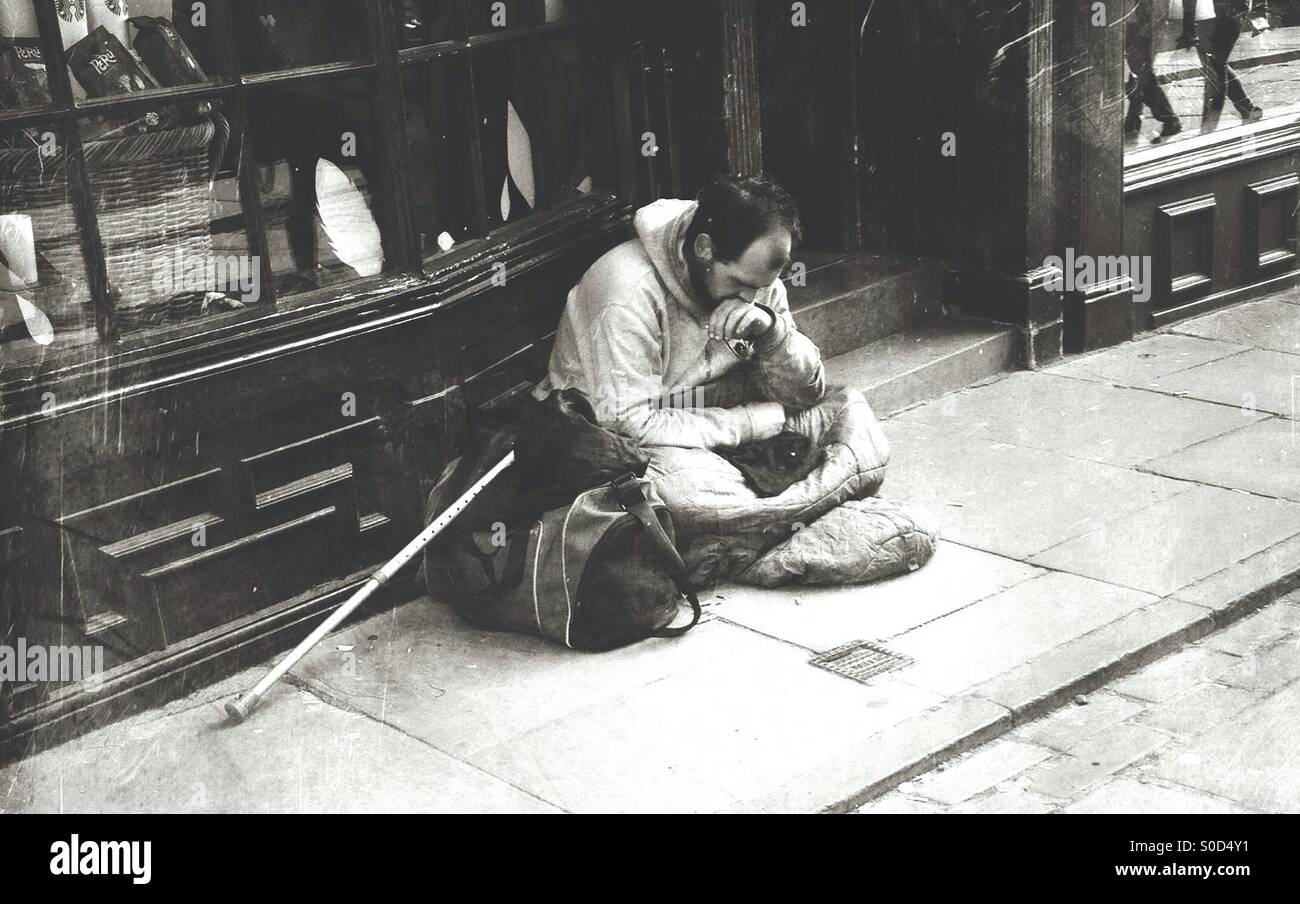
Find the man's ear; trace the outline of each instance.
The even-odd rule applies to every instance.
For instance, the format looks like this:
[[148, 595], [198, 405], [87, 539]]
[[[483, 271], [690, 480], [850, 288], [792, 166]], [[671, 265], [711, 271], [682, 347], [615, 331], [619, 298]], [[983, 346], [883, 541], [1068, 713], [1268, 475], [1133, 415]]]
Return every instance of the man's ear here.
[[714, 247], [711, 237], [706, 233], [700, 233], [695, 238], [693, 245], [693, 249], [696, 259], [707, 266], [713, 263], [714, 259]]

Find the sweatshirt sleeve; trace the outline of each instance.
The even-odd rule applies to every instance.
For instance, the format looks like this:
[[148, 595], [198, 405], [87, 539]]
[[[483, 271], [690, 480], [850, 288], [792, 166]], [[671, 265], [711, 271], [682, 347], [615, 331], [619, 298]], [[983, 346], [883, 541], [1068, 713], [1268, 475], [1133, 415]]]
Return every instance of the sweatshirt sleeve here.
[[664, 396], [661, 331], [650, 305], [634, 307], [616, 302], [605, 305], [591, 324], [592, 334], [585, 340], [591, 352], [591, 366], [588, 373], [593, 404], [601, 424], [643, 445], [719, 448], [774, 436], [782, 430], [785, 416], [782, 405], [775, 402], [755, 402], [732, 408], [686, 408], [662, 407]]
[[760, 381], [767, 397], [793, 408], [804, 409], [817, 404], [826, 392], [825, 372], [820, 351], [814, 342], [798, 330], [789, 309], [786, 288], [779, 280], [774, 285], [765, 303], [775, 316], [772, 330], [755, 342], [755, 355]]

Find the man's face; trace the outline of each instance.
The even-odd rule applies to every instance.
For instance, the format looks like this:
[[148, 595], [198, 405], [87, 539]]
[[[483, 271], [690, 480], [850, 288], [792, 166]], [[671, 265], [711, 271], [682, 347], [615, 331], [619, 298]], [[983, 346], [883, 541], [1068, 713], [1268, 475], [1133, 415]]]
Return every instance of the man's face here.
[[789, 264], [792, 247], [792, 237], [786, 229], [776, 229], [762, 235], [732, 261], [724, 261], [714, 257], [711, 239], [706, 235], [699, 235], [696, 240], [695, 253], [700, 265], [697, 286], [713, 306], [733, 297], [751, 303], [757, 293], [771, 285]]

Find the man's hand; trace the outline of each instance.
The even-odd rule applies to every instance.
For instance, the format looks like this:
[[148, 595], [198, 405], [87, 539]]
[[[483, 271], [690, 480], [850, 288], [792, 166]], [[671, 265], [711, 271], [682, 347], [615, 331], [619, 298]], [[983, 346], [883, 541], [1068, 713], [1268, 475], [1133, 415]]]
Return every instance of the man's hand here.
[[774, 325], [774, 319], [766, 310], [739, 299], [726, 299], [719, 304], [712, 313], [708, 326], [709, 338], [727, 341], [738, 339], [753, 341], [765, 335]]

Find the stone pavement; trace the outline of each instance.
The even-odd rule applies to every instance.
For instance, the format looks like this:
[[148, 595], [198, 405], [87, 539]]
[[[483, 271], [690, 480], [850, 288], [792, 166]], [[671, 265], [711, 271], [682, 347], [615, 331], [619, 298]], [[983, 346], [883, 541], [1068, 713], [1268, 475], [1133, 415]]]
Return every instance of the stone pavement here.
[[1300, 812], [1300, 755], [1294, 739], [1300, 720], [1300, 593], [1279, 602], [1134, 673], [905, 784], [857, 810], [863, 814], [1094, 813], [1198, 814], [1203, 813]]
[[[1170, 746], [1180, 727], [1235, 705], [1241, 693], [1259, 693], [1257, 718], [1243, 729], [1262, 757], [1281, 757], [1278, 735], [1295, 692], [1281, 687], [1291, 652], [1262, 654], [1253, 676], [1221, 682], [1248, 655], [1224, 633], [1180, 653], [1171, 675], [1158, 670], [1063, 714], [1040, 735], [1007, 736], [1008, 731], [1209, 634], [1300, 586], [1300, 443], [1292, 397], [1300, 380], [1300, 293], [1237, 306], [1044, 371], [1015, 373], [911, 409], [885, 422], [896, 455], [883, 493], [932, 506], [946, 537], [934, 560], [919, 572], [870, 586], [772, 591], [722, 586], [708, 600], [709, 620], [682, 640], [655, 640], [600, 656], [566, 652], [535, 638], [479, 632], [465, 627], [444, 606], [424, 598], [349, 625], [305, 659], [244, 726], [226, 726], [220, 704], [261, 675], [259, 669], [0, 770], [0, 811], [848, 811], [957, 755], [1000, 737], [970, 779], [955, 767], [936, 796], [884, 798], [912, 808], [957, 807], [1030, 774], [1039, 790], [1019, 796], [1021, 807], [1036, 811], [1087, 788], [1119, 795], [1103, 778]], [[875, 640], [914, 663], [862, 684], [809, 665], [812, 655], [854, 640]], [[1156, 775], [1258, 809], [1294, 807], [1295, 787], [1224, 788], [1175, 756]], [[1209, 733], [1190, 741], [1203, 761], [1227, 755], [1240, 733]], [[1087, 721], [1090, 734], [1068, 735], [1071, 719]], [[1285, 625], [1291, 602], [1265, 611]]]

